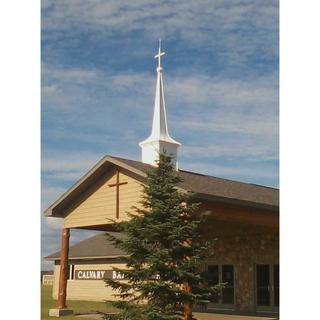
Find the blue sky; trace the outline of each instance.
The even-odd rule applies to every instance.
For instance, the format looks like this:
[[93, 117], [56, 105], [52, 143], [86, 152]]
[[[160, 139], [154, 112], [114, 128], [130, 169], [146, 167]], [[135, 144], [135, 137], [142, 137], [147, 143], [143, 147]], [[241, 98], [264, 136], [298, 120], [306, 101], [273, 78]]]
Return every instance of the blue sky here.
[[[42, 0], [42, 209], [46, 207], [103, 156], [109, 154], [140, 160], [138, 142], [146, 138], [150, 132], [156, 75], [156, 62], [153, 57], [157, 50], [158, 38], [162, 39], [165, 56], [163, 60], [165, 91], [170, 135], [182, 144], [179, 154], [179, 168], [227, 178], [277, 187], [278, 183], [278, 1], [244, 0], [152, 1], [142, 0], [130, 1], [70, 0], [50, 1]], [[60, 220], [42, 218], [42, 251], [44, 255], [59, 249]], [[93, 233], [72, 230], [71, 243], [75, 242]], [[43, 268], [49, 268], [50, 264], [43, 262]]]

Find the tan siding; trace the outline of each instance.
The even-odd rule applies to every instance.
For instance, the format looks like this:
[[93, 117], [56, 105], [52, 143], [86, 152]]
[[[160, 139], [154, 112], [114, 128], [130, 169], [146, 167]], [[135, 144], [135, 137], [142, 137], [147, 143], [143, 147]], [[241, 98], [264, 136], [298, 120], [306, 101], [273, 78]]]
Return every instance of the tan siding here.
[[[97, 225], [108, 224], [111, 222], [107, 219], [115, 219], [116, 215], [116, 187], [109, 187], [109, 184], [116, 183], [116, 174], [115, 171], [102, 181], [98, 181], [92, 189], [91, 193], [84, 195], [77, 205], [72, 209], [70, 211], [64, 220], [64, 226], [69, 228], [76, 227], [92, 226]], [[139, 202], [141, 194], [141, 184], [133, 178], [121, 172], [120, 173], [120, 182], [129, 182], [126, 184], [120, 186], [120, 203], [119, 207], [120, 213], [120, 219], [126, 219], [126, 212], [132, 211], [132, 206], [139, 206]]]
[[[67, 287], [67, 300], [93, 300], [91, 301], [117, 300], [114, 296], [115, 293], [110, 286], [108, 288], [103, 280], [68, 280]], [[125, 264], [86, 264], [84, 265], [75, 265], [75, 270], [112, 270], [112, 267], [123, 268]], [[55, 280], [53, 288], [53, 298], [57, 300], [58, 292], [58, 285], [57, 285], [59, 277], [59, 265], [55, 265]]]
[[52, 295], [54, 299], [57, 299], [59, 286], [59, 281], [60, 267], [59, 265], [55, 265], [54, 268], [54, 279], [53, 284]]

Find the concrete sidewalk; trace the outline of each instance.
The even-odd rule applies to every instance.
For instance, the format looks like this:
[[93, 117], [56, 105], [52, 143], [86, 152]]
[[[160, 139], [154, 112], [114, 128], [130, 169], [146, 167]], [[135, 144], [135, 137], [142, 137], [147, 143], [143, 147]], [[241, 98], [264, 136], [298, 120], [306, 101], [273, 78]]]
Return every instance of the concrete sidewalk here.
[[[273, 317], [268, 317], [250, 316], [230, 315], [224, 314], [204, 313], [200, 313], [194, 312], [194, 318], [195, 316], [197, 320], [275, 320], [279, 318]], [[84, 317], [85, 318], [100, 319], [103, 317], [102, 316], [98, 314], [85, 314], [81, 315], [76, 316], [80, 318]]]
[[275, 320], [279, 318], [274, 317], [270, 317], [250, 316], [230, 315], [225, 314], [205, 313], [196, 313], [195, 311], [194, 316], [197, 320]]

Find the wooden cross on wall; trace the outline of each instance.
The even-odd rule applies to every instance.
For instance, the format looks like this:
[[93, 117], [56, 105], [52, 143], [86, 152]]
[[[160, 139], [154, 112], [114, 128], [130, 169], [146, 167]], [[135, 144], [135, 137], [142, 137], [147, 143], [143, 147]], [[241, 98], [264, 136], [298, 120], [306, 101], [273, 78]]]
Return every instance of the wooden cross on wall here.
[[119, 219], [119, 197], [120, 185], [124, 185], [128, 183], [129, 182], [120, 182], [119, 171], [117, 168], [116, 173], [116, 183], [110, 184], [107, 186], [112, 187], [116, 187], [116, 218]]

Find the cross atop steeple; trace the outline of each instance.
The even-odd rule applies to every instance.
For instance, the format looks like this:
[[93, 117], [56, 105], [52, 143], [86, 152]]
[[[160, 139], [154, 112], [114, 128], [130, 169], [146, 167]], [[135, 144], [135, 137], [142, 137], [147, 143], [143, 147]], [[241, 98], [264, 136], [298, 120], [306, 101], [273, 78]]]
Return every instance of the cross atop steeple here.
[[154, 106], [154, 111], [151, 134], [147, 139], [139, 143], [139, 144], [142, 149], [142, 161], [149, 164], [156, 165], [160, 153], [166, 152], [167, 154], [172, 156], [174, 165], [177, 169], [177, 149], [181, 144], [170, 137], [168, 130], [166, 114], [163, 80], [163, 74], [161, 64], [161, 57], [166, 53], [161, 50], [161, 40], [159, 40], [159, 47], [158, 52], [155, 56], [156, 59], [158, 59], [156, 88]]
[[161, 49], [161, 39], [159, 39], [159, 45], [158, 54], [155, 55], [155, 58], [158, 59], [158, 65], [157, 70], [158, 72], [162, 70], [161, 63], [161, 56], [165, 55], [165, 52], [162, 52]]

